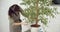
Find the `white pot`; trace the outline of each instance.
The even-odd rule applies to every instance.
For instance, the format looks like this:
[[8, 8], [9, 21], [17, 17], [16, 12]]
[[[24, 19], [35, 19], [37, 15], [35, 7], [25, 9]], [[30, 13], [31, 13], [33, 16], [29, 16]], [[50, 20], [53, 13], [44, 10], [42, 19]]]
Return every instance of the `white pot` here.
[[39, 27], [31, 27], [31, 32], [38, 32], [39, 31]]

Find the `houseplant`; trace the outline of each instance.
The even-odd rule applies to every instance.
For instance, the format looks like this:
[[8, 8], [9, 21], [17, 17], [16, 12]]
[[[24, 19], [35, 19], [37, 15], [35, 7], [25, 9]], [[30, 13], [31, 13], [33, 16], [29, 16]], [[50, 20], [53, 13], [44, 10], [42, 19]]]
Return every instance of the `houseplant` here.
[[41, 23], [44, 23], [42, 24], [47, 25], [48, 21], [48, 17], [50, 17], [55, 18], [53, 17], [57, 14], [58, 10], [57, 12], [55, 6], [54, 8], [50, 8], [50, 7], [52, 0], [22, 0], [22, 1], [21, 5], [25, 5], [26, 7], [23, 12], [22, 15], [26, 17], [27, 19], [28, 17], [29, 22], [34, 23], [35, 21], [35, 24], [32, 24], [31, 27], [37, 27], [37, 28], [41, 26], [37, 23], [40, 21], [41, 21]]

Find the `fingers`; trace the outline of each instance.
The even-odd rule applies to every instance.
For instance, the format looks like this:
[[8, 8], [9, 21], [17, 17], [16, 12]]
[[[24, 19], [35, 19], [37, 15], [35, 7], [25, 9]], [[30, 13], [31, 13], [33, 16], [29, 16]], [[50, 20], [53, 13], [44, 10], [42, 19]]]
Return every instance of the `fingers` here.
[[24, 25], [28, 25], [28, 23], [23, 22], [20, 24]]

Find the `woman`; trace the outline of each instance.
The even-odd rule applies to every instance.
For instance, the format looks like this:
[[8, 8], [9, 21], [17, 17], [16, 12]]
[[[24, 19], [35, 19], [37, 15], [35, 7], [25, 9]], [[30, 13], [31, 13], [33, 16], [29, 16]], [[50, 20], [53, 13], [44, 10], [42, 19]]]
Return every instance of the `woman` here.
[[[17, 4], [13, 4], [15, 5], [12, 5], [9, 9], [8, 13], [10, 21], [10, 32], [22, 32], [22, 28], [21, 26], [22, 22], [21, 24], [22, 20], [21, 22], [19, 11], [21, 14], [23, 10], [21, 9], [22, 8], [17, 5]], [[13, 26], [14, 26], [14, 27], [13, 28]]]

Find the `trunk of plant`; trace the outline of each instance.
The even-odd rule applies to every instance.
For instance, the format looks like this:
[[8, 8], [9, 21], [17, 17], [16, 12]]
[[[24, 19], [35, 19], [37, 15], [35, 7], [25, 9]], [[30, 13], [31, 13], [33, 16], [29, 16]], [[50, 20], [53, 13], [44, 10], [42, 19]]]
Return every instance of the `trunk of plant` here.
[[38, 25], [38, 11], [39, 13], [38, 8], [38, 2], [40, 1], [36, 0], [36, 23], [32, 25], [31, 26], [31, 32], [38, 32], [40, 25]]
[[38, 0], [36, 0], [36, 25], [38, 25]]
[[40, 25], [38, 25], [38, 11], [39, 13], [38, 8], [38, 2], [40, 1], [36, 0], [36, 24], [31, 25], [31, 27], [40, 27]]
[[36, 24], [31, 25], [31, 27], [40, 27], [40, 25], [38, 25], [38, 11], [39, 13], [38, 8], [38, 2], [40, 1], [36, 0]]
[[36, 0], [36, 24], [35, 24], [31, 26], [39, 27], [41, 25], [38, 25], [38, 11], [39, 13], [38, 8], [38, 4], [39, 0]]

